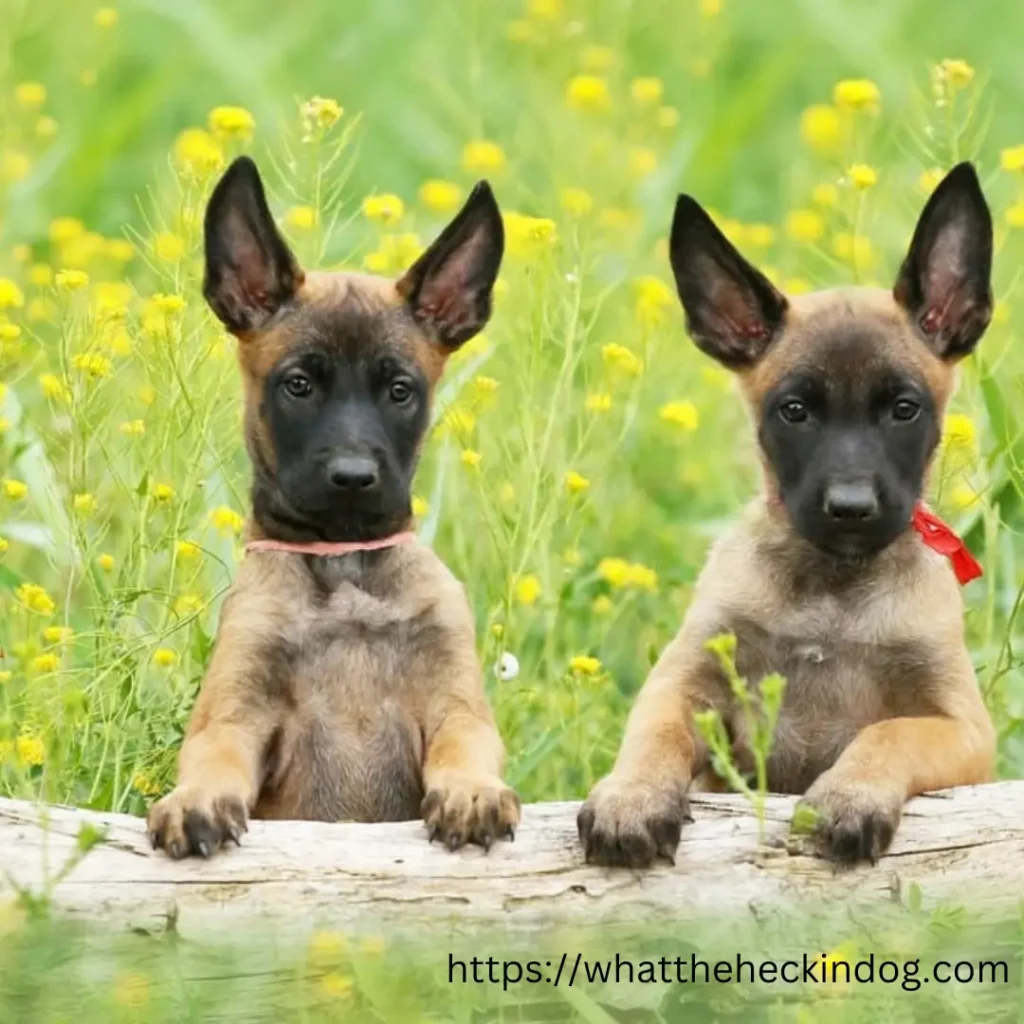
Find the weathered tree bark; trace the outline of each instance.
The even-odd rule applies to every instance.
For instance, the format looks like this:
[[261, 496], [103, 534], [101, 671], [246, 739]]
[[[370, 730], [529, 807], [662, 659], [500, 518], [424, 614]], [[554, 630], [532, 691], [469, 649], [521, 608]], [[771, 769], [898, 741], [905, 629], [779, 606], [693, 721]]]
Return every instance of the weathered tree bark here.
[[664, 864], [644, 874], [584, 866], [576, 835], [576, 803], [528, 805], [515, 843], [499, 843], [487, 854], [475, 847], [455, 853], [428, 844], [421, 822], [373, 825], [254, 821], [239, 848], [230, 847], [208, 860], [172, 861], [150, 850], [141, 819], [0, 799], [0, 904], [16, 886], [38, 892], [74, 852], [79, 828], [86, 822], [107, 830], [107, 837], [53, 891], [59, 912], [154, 933], [171, 928], [198, 938], [226, 928], [236, 934], [261, 920], [279, 932], [330, 925], [355, 934], [386, 934], [394, 930], [430, 934], [431, 927], [458, 932], [497, 925], [522, 937], [558, 926], [593, 928], [599, 922], [676, 920], [733, 913], [757, 915], [807, 898], [875, 903], [897, 900], [916, 882], [929, 902], [948, 899], [980, 911], [997, 911], [1024, 899], [1024, 781], [940, 792], [911, 801], [890, 852], [876, 864], [841, 870], [814, 855], [807, 841], [787, 837], [795, 799], [775, 796], [768, 799], [764, 845], [759, 845], [756, 819], [740, 796], [695, 796], [693, 823], [686, 827], [674, 868]]

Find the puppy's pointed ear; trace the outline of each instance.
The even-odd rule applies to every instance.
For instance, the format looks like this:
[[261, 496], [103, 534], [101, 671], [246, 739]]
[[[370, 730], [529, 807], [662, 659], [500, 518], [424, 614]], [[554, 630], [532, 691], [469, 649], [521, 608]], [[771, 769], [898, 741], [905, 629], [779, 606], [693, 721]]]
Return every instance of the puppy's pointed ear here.
[[207, 207], [204, 224], [205, 262], [204, 296], [214, 312], [231, 332], [238, 334], [260, 329], [284, 303], [293, 297], [304, 278], [295, 258], [280, 235], [269, 209], [264, 189], [255, 162], [244, 156], [233, 161], [216, 186]]
[[499, 209], [489, 184], [482, 180], [474, 188], [461, 211], [399, 281], [397, 286], [416, 320], [430, 329], [447, 348], [456, 348], [479, 332], [490, 317], [492, 305], [492, 291], [500, 267], [504, 246], [504, 229]]
[[746, 261], [697, 202], [689, 196], [680, 194], [676, 205], [670, 240], [669, 252], [678, 292], [685, 311], [688, 332], [700, 349], [728, 367], [738, 369], [752, 365], [762, 356], [781, 326], [787, 306], [786, 299], [763, 274]]
[[972, 165], [965, 162], [954, 167], [937, 187], [924, 207], [893, 291], [896, 301], [905, 309], [932, 349], [943, 359], [956, 360], [970, 353], [979, 341], [991, 318], [993, 302], [990, 283], [993, 241], [992, 217]]

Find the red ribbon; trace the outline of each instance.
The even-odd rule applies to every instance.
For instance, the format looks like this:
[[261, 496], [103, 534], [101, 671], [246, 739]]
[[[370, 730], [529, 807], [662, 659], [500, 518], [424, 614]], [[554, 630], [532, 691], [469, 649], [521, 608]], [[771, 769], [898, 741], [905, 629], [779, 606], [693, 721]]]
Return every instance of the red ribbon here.
[[919, 502], [915, 507], [912, 518], [912, 525], [928, 547], [949, 558], [958, 582], [963, 586], [983, 574], [982, 567], [970, 552], [963, 541], [945, 522], [928, 510]]

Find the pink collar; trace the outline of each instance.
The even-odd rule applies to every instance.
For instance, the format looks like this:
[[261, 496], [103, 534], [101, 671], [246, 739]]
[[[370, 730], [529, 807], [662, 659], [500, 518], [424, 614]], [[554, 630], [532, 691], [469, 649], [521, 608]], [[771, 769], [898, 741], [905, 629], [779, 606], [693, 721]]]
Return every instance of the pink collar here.
[[322, 556], [335, 556], [390, 548], [416, 540], [412, 531], [404, 531], [380, 539], [362, 542], [324, 542], [294, 543], [269, 539], [254, 540], [246, 543], [246, 551], [275, 551], [299, 554]]

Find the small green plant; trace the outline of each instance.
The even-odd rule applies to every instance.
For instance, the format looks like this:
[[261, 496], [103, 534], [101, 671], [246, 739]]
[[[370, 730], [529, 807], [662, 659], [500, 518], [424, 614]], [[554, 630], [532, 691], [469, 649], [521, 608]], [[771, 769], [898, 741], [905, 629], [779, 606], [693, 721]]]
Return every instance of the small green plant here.
[[761, 680], [755, 693], [738, 671], [735, 659], [737, 640], [733, 634], [722, 634], [706, 642], [705, 648], [717, 657], [745, 722], [755, 766], [753, 785], [736, 764], [729, 735], [718, 709], [709, 709], [694, 716], [696, 728], [709, 747], [713, 767], [716, 773], [736, 791], [742, 794], [750, 801], [758, 821], [759, 841], [764, 842], [765, 818], [765, 802], [768, 791], [767, 765], [782, 704], [786, 681], [783, 676], [773, 672]]

